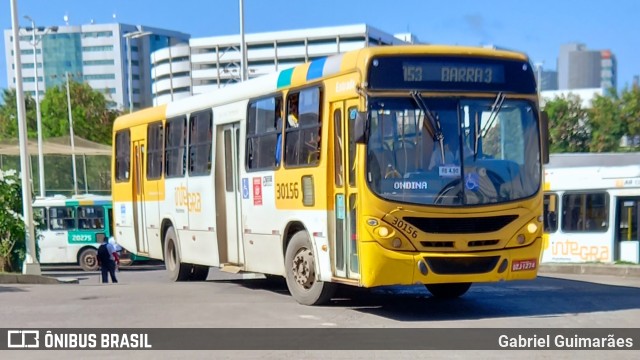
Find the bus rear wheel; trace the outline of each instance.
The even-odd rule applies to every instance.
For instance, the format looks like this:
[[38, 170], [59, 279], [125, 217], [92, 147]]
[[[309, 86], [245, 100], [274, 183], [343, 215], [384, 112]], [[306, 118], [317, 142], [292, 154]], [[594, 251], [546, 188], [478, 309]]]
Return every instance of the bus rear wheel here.
[[291, 239], [286, 249], [285, 258], [286, 284], [289, 290], [294, 299], [299, 303], [305, 305], [318, 305], [323, 304], [329, 301], [335, 292], [335, 284], [320, 281], [317, 276], [315, 268], [315, 259], [312, 246], [307, 234], [305, 231], [298, 231]]
[[78, 258], [79, 264], [84, 271], [97, 271], [99, 268], [97, 260], [97, 250], [93, 248], [85, 248], [80, 254]]
[[190, 265], [181, 263], [179, 252], [178, 253], [177, 241], [174, 228], [170, 227], [165, 234], [164, 251], [164, 261], [167, 272], [171, 281], [185, 281], [190, 279], [191, 271], [192, 270]]
[[457, 298], [461, 296], [466, 293], [469, 289], [473, 283], [443, 283], [441, 284], [425, 284], [425, 286], [430, 293], [436, 298], [449, 299]]

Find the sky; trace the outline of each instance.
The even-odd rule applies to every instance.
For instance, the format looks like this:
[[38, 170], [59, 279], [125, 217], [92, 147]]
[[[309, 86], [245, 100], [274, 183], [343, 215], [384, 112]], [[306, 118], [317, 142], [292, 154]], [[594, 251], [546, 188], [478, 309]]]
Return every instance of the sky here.
[[[611, 49], [617, 59], [619, 89], [632, 85], [633, 75], [640, 75], [640, 42], [638, 22], [640, 18], [640, 0], [542, 0], [530, 1], [508, 0], [244, 0], [244, 26], [246, 34], [250, 33], [358, 24], [366, 24], [391, 34], [411, 32], [422, 42], [437, 44], [482, 45], [494, 45], [524, 52], [531, 58], [532, 63], [543, 63], [544, 69], [555, 70], [560, 45], [573, 42], [583, 43], [591, 50]], [[193, 38], [236, 34], [240, 32], [239, 0], [15, 0], [17, 4], [19, 25], [25, 27], [31, 24], [23, 18], [26, 14], [35, 20], [37, 26], [65, 25], [64, 16], [68, 16], [69, 25], [117, 22], [162, 28], [188, 33]], [[0, 27], [11, 30], [11, 1], [4, 0], [0, 5]], [[0, 89], [8, 86], [4, 53], [0, 60]]]

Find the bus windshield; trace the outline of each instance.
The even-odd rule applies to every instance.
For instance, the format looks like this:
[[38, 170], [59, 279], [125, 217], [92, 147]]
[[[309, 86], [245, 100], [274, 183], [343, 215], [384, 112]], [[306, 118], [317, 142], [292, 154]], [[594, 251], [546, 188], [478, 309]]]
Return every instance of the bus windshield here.
[[[500, 94], [495, 98], [458, 99], [446, 98], [423, 98], [424, 106], [419, 106], [416, 98], [371, 98], [369, 111], [370, 125], [367, 147], [367, 179], [370, 189], [379, 196], [387, 200], [424, 205], [458, 206], [492, 204], [517, 200], [534, 195], [540, 186], [541, 161], [537, 120], [533, 104], [528, 101], [509, 99]], [[440, 139], [434, 139], [429, 130], [429, 117], [425, 116], [424, 110], [431, 112], [432, 117], [439, 125]]]

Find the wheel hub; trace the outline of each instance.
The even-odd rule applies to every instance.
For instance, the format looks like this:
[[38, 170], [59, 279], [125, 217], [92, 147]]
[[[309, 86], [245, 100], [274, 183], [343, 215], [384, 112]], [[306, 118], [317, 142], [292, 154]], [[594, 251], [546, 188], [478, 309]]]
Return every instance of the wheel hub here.
[[301, 249], [295, 256], [293, 260], [293, 274], [296, 281], [299, 285], [308, 290], [314, 284], [315, 280], [315, 276], [313, 260], [313, 255], [310, 250], [305, 249]]

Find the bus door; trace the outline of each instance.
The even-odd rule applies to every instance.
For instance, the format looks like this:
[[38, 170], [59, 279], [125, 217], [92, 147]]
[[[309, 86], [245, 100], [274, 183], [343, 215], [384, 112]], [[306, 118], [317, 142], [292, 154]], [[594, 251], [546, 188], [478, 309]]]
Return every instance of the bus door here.
[[616, 228], [615, 240], [613, 248], [614, 254], [613, 260], [620, 260], [620, 244], [625, 241], [636, 241], [640, 240], [640, 233], [638, 227], [640, 224], [640, 197], [635, 196], [633, 197], [617, 197], [616, 210], [616, 214], [615, 219], [616, 223], [615, 230]]
[[143, 140], [134, 140], [133, 143], [134, 156], [133, 163], [133, 181], [132, 198], [134, 227], [134, 231], [136, 239], [137, 253], [148, 254], [148, 239], [146, 235], [145, 193], [144, 158], [145, 145]]
[[358, 195], [356, 185], [355, 156], [356, 146], [352, 135], [357, 113], [357, 99], [331, 103], [331, 117], [333, 133], [333, 153], [334, 159], [328, 163], [334, 164], [332, 184], [334, 184], [333, 190], [334, 212], [330, 213], [333, 219], [327, 219], [334, 229], [331, 243], [334, 272], [337, 277], [359, 279], [359, 264], [357, 246], [357, 234], [356, 227]]
[[[241, 201], [240, 166], [241, 162], [239, 158], [240, 126], [238, 122], [217, 127], [217, 143], [223, 145], [217, 147], [216, 166], [216, 183], [221, 184], [217, 188], [218, 192], [216, 198], [218, 202], [216, 206], [218, 223], [219, 249], [223, 250], [226, 246], [226, 252], [221, 251], [221, 262], [238, 265], [245, 263], [242, 243], [241, 216]], [[223, 256], [226, 255], [226, 262]]]

